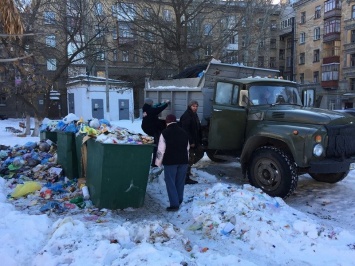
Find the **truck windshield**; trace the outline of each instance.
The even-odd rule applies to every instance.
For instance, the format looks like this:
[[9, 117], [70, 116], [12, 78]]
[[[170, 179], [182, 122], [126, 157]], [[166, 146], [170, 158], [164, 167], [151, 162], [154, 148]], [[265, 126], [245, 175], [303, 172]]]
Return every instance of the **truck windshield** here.
[[252, 85], [249, 89], [249, 98], [253, 105], [274, 104], [291, 104], [302, 105], [302, 102], [298, 92], [297, 88], [289, 86], [261, 85]]

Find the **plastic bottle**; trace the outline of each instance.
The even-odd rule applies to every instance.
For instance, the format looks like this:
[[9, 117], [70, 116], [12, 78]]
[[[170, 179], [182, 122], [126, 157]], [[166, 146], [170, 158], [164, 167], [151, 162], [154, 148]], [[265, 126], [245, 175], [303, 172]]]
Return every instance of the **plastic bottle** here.
[[90, 197], [89, 191], [87, 186], [82, 186], [81, 190], [82, 188], [83, 198], [86, 200], [88, 200]]

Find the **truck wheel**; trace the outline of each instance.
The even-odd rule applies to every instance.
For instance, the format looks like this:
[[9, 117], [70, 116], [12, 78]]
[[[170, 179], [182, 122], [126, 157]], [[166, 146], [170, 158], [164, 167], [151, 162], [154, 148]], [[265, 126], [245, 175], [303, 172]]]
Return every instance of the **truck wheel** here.
[[263, 191], [271, 196], [275, 196], [283, 198], [290, 196], [297, 187], [298, 177], [294, 161], [284, 152], [277, 148], [268, 146], [265, 146], [258, 149], [254, 152], [250, 163], [248, 167], [248, 173], [247, 173], [250, 184], [263, 190]]
[[214, 162], [226, 162], [226, 160], [220, 159], [215, 157], [216, 150], [208, 149], [210, 150], [206, 150], [206, 153], [210, 160]]
[[340, 173], [326, 173], [328, 174], [320, 173], [313, 173], [309, 175], [315, 180], [319, 182], [332, 183], [336, 183], [342, 180], [347, 176], [348, 172], [344, 172]]

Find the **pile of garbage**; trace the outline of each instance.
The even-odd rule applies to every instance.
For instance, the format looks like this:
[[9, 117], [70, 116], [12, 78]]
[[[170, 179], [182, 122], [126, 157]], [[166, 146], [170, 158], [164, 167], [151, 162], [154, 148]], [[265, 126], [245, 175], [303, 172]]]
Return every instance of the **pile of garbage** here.
[[[24, 145], [18, 145], [11, 147], [0, 145], [0, 176], [5, 179], [6, 185], [9, 189], [8, 199], [13, 201], [14, 205], [20, 208], [25, 208], [35, 214], [44, 213], [53, 213], [60, 214], [66, 212], [78, 211], [83, 209], [98, 212], [99, 210], [94, 207], [90, 199], [87, 186], [84, 178], [74, 179], [68, 179], [62, 167], [57, 160], [57, 147], [55, 142], [41, 137], [41, 141], [37, 142], [29, 142]], [[93, 119], [90, 121], [84, 121], [73, 114], [70, 114], [62, 120], [58, 121], [45, 119], [40, 128], [40, 132], [66, 132], [78, 134], [92, 138], [99, 142], [105, 143], [124, 144], [146, 144], [153, 143], [154, 139], [152, 137], [130, 132], [128, 129], [112, 126], [109, 121], [102, 119]]]
[[0, 145], [0, 176], [6, 180], [6, 184], [11, 192], [8, 196], [8, 200], [20, 201], [14, 205], [23, 206], [26, 199], [26, 208], [37, 208], [40, 213], [50, 212], [61, 213], [74, 209], [79, 209], [93, 207], [92, 202], [83, 193], [85, 185], [85, 179], [68, 180], [63, 174], [62, 168], [57, 163], [56, 144], [49, 145], [45, 140], [38, 142], [29, 142], [24, 145], [18, 145], [11, 147]]
[[128, 129], [115, 126], [112, 126], [108, 120], [104, 119], [93, 119], [88, 121], [84, 121], [83, 118], [78, 118], [75, 114], [69, 113], [64, 119], [60, 121], [44, 120], [40, 128], [40, 132], [68, 132], [85, 135], [95, 139], [99, 142], [109, 144], [151, 144], [155, 142], [153, 137], [137, 133], [130, 132]]

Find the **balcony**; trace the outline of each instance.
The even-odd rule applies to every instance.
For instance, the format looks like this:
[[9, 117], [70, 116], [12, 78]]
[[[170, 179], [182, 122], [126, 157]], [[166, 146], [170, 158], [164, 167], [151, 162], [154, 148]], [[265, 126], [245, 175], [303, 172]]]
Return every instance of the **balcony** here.
[[321, 63], [325, 64], [336, 63], [340, 63], [340, 56], [337, 56], [333, 55], [335, 56], [323, 57], [323, 62]]
[[339, 81], [337, 80], [330, 80], [328, 81], [321, 81], [321, 85], [324, 89], [328, 88], [326, 89], [337, 89], [338, 87], [338, 85]]
[[341, 17], [341, 9], [333, 9], [329, 11], [324, 13], [324, 20], [329, 19], [327, 18], [337, 17]]
[[334, 41], [341, 40], [340, 38], [341, 34], [340, 32], [333, 32], [331, 33], [325, 34], [323, 37], [323, 43]]
[[344, 20], [344, 29], [347, 30], [351, 30], [355, 29], [355, 19], [346, 19], [348, 20]]

